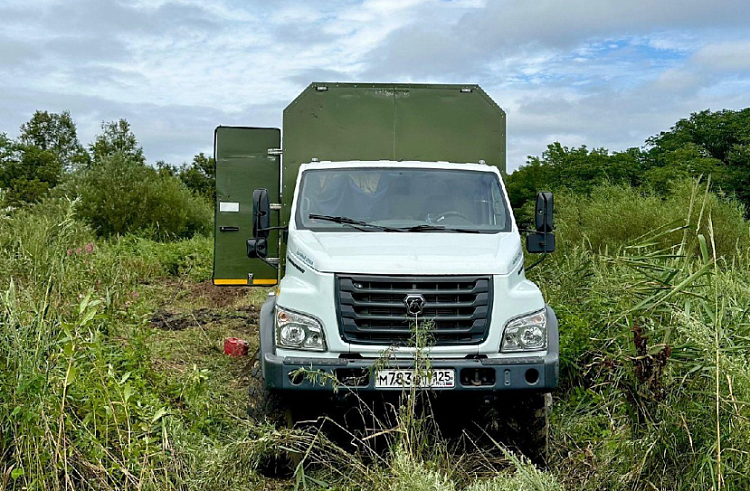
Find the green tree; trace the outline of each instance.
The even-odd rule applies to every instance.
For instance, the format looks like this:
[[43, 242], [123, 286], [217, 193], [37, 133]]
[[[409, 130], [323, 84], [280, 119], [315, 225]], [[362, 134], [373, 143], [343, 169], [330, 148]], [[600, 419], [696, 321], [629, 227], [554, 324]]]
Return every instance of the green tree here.
[[17, 206], [23, 203], [39, 201], [47, 192], [61, 181], [63, 173], [63, 166], [55, 151], [41, 149], [34, 145], [30, 145], [17, 142], [8, 138], [6, 134], [0, 134], [0, 188], [5, 189], [4, 206]]
[[644, 163], [643, 185], [663, 196], [670, 191], [674, 183], [689, 178], [694, 178], [698, 176], [711, 176], [714, 183], [719, 182], [724, 182], [726, 177], [726, 165], [719, 160], [708, 156], [696, 145], [692, 143], [686, 143], [685, 145], [662, 155], [658, 161], [646, 159]]
[[642, 186], [664, 197], [675, 184], [687, 177], [710, 176], [715, 187], [735, 196], [750, 210], [750, 108], [741, 110], [701, 111], [679, 121], [669, 130], [647, 139], [644, 149], [632, 148], [622, 152], [609, 153], [606, 149], [588, 150], [585, 146], [569, 148], [557, 143], [550, 144], [541, 157], [529, 157], [528, 163], [507, 177], [507, 184], [512, 206], [518, 209], [529, 203], [539, 190], [553, 190], [565, 188], [577, 193], [590, 194], [594, 187], [604, 182]]
[[169, 176], [177, 176], [179, 173], [179, 169], [175, 166], [163, 160], [159, 160], [155, 163], [157, 171], [160, 175]]
[[90, 151], [93, 157], [94, 164], [98, 164], [108, 157], [118, 153], [122, 154], [126, 159], [143, 164], [146, 160], [143, 151], [131, 129], [130, 125], [124, 118], [117, 121], [107, 122], [101, 122], [102, 133], [97, 136], [94, 143], [90, 145]]
[[89, 155], [80, 143], [78, 139], [76, 126], [71, 117], [69, 112], [65, 111], [59, 114], [45, 111], [36, 111], [30, 120], [20, 127], [19, 142], [24, 145], [36, 147], [41, 150], [53, 152], [65, 168], [69, 170], [88, 163]]
[[527, 164], [509, 175], [506, 181], [511, 203], [514, 208], [519, 208], [534, 198], [537, 192], [544, 190], [554, 190], [564, 188], [580, 193], [589, 194], [594, 187], [604, 182], [611, 182], [632, 185], [640, 184], [640, 150], [633, 148], [623, 152], [610, 153], [607, 149], [601, 148], [590, 150], [585, 146], [569, 148], [556, 142], [549, 145], [541, 157], [529, 157]]
[[663, 132], [647, 140], [648, 151], [646, 155], [648, 166], [669, 169], [676, 166], [692, 174], [710, 172], [716, 185], [724, 190], [733, 194], [748, 207], [750, 206], [750, 107], [739, 111], [723, 110], [714, 112], [707, 110], [691, 114], [689, 118], [678, 121], [669, 131]]
[[213, 158], [208, 156], [201, 152], [193, 157], [191, 164], [183, 164], [178, 173], [180, 179], [189, 189], [213, 202], [215, 198], [215, 162]]

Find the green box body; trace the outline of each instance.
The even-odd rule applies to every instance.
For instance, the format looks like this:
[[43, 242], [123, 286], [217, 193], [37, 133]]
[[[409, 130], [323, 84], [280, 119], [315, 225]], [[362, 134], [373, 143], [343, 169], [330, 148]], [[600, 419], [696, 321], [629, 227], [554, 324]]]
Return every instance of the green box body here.
[[[217, 201], [215, 240], [214, 283], [228, 285], [271, 285], [279, 276], [275, 269], [257, 259], [241, 257], [252, 224], [251, 209], [252, 191], [257, 188], [268, 188], [272, 202], [281, 204], [279, 215], [271, 217], [273, 224], [288, 225], [299, 166], [316, 158], [321, 161], [377, 160], [413, 161], [442, 161], [462, 163], [483, 161], [506, 172], [506, 114], [478, 85], [312, 83], [283, 112], [283, 144], [278, 146], [276, 128], [217, 127], [215, 141]], [[222, 211], [222, 203], [240, 203], [240, 212]], [[280, 164], [278, 156], [268, 149], [283, 148]], [[285, 254], [284, 246], [279, 239], [278, 253], [282, 259]]]
[[283, 114], [282, 201], [284, 211], [282, 218], [283, 224], [288, 222], [299, 166], [316, 158], [322, 161], [373, 160], [442, 161], [462, 163], [483, 161], [506, 172], [506, 114], [478, 85], [389, 84], [313, 83], [306, 89], [285, 109]]

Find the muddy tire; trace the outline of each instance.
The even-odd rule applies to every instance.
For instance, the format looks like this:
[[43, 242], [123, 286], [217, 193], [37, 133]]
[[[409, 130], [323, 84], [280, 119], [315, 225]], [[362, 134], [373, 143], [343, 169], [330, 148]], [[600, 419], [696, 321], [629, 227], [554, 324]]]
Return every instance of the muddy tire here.
[[[294, 419], [291, 412], [278, 393], [273, 391], [268, 388], [263, 377], [260, 356], [260, 349], [254, 356], [250, 366], [250, 375], [248, 415], [258, 425], [269, 424], [277, 428], [290, 428], [294, 426]], [[293, 474], [294, 470], [300, 459], [298, 454], [279, 448], [270, 450], [259, 458], [257, 464], [257, 472], [266, 477], [289, 477]]]
[[287, 411], [279, 394], [269, 389], [266, 384], [263, 376], [260, 358], [261, 354], [259, 349], [255, 354], [250, 365], [249, 395], [248, 416], [257, 424], [263, 424], [265, 423], [280, 427], [288, 426], [287, 417]]
[[498, 402], [496, 406], [497, 418], [497, 436], [501, 442], [520, 452], [536, 465], [543, 468], [547, 467], [549, 451], [549, 416], [552, 400], [551, 394], [523, 394]]

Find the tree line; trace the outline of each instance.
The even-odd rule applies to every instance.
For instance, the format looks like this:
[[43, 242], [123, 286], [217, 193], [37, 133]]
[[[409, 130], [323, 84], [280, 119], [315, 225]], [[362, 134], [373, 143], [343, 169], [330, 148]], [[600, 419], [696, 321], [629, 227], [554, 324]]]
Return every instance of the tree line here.
[[529, 157], [526, 164], [507, 177], [507, 186], [513, 208], [529, 212], [523, 207], [533, 199], [537, 191], [564, 188], [574, 192], [589, 195], [595, 187], [605, 182], [628, 185], [663, 196], [669, 193], [673, 183], [686, 178], [710, 177], [715, 191], [737, 199], [750, 211], [750, 108], [740, 110], [700, 111], [680, 120], [669, 130], [648, 138], [643, 147], [611, 152], [604, 148], [589, 149], [585, 146], [568, 148], [557, 142], [549, 145], [541, 157]]
[[[178, 166], [162, 161], [149, 166], [142, 150], [126, 119], [102, 123], [100, 132], [88, 146], [81, 145], [70, 112], [55, 113], [36, 111], [30, 120], [22, 125], [16, 140], [0, 132], [0, 205], [8, 210], [51, 198], [70, 197], [78, 200], [77, 213], [102, 236], [134, 233], [161, 238], [178, 238], [209, 231], [214, 197], [215, 168], [213, 158], [199, 152], [190, 162]], [[668, 130], [647, 139], [643, 147], [611, 152], [606, 148], [566, 147], [557, 142], [550, 144], [541, 156], [529, 156], [526, 164], [505, 178], [511, 202], [521, 222], [531, 219], [531, 203], [539, 190], [566, 190], [587, 195], [604, 182], [628, 185], [662, 196], [667, 195], [675, 182], [686, 178], [711, 177], [714, 190], [737, 199], [750, 211], [750, 108], [741, 110], [701, 111], [680, 120]]]
[[7, 211], [33, 205], [47, 199], [75, 198], [77, 215], [88, 223], [99, 235], [106, 236], [135, 233], [161, 239], [187, 237], [199, 232], [207, 232], [210, 226], [214, 193], [214, 159], [199, 152], [190, 162], [177, 166], [161, 161], [148, 165], [142, 148], [126, 119], [102, 123], [100, 132], [87, 147], [79, 142], [76, 126], [69, 112], [55, 113], [36, 111], [30, 120], [21, 125], [19, 135], [15, 140], [4, 133], [0, 135], [0, 204]]

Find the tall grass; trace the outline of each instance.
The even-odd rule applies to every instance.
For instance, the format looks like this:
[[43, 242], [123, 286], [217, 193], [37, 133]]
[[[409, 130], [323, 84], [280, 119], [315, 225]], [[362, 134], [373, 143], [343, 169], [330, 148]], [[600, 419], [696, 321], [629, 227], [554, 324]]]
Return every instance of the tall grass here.
[[50, 200], [0, 220], [0, 427], [0, 473], [9, 489], [111, 489], [136, 488], [167, 489], [184, 481], [183, 459], [173, 448], [169, 403], [156, 389], [161, 377], [151, 369], [147, 348], [150, 334], [143, 326], [144, 311], [139, 300], [139, 281], [162, 274], [159, 256], [127, 254], [138, 240], [94, 243], [92, 231], [74, 218], [74, 203], [64, 200]]
[[[565, 238], [564, 252], [535, 274], [560, 318], [563, 389], [553, 423], [558, 456], [558, 473], [579, 489], [750, 489], [750, 462], [745, 445], [750, 439], [750, 370], [747, 363], [750, 350], [750, 252], [743, 246], [750, 237], [747, 222], [743, 220], [738, 206], [705, 193], [701, 185], [682, 186], [662, 206], [632, 189], [603, 187], [596, 198], [560, 200], [561, 238]], [[675, 210], [682, 210], [683, 218], [675, 217]]]
[[545, 472], [491, 444], [447, 445], [429, 418], [407, 403], [388, 428], [389, 449], [370, 453], [364, 434], [351, 434], [354, 448], [329, 439], [319, 425], [296, 431], [255, 425], [231, 411], [221, 411], [212, 378], [187, 347], [179, 370], [164, 369], [154, 346], [164, 349], [191, 336], [158, 339], [146, 322], [158, 302], [145, 297], [146, 282], [179, 276], [182, 282], [160, 280], [179, 293], [184, 281], [204, 281], [210, 273], [210, 240], [202, 237], [166, 245], [130, 236], [103, 242], [75, 217], [75, 204], [55, 199], [0, 218], [0, 487], [23, 489], [262, 489], [270, 485], [254, 471], [263, 454], [281, 445], [306, 455], [294, 478], [279, 485], [288, 488], [474, 490], [629, 489], [750, 489], [750, 272], [750, 229], [737, 204], [706, 192], [705, 183], [687, 183], [664, 200], [626, 188], [607, 186], [594, 190], [591, 198], [562, 194], [556, 199], [560, 250], [529, 274], [558, 314], [561, 328], [561, 388], [556, 392], [551, 421], [553, 456]]
[[[677, 182], [665, 198], [645, 190], [622, 185], [606, 184], [596, 187], [589, 196], [571, 193], [566, 191], [556, 194], [556, 214], [555, 219], [562, 256], [575, 247], [581, 247], [604, 255], [615, 254], [622, 247], [659, 228], [666, 233], [650, 236], [655, 242], [651, 245], [661, 248], [680, 244], [684, 236], [689, 241], [687, 245], [692, 253], [697, 251], [697, 234], [709, 237], [707, 216], [712, 216], [717, 257], [733, 258], [744, 250], [750, 235], [750, 226], [744, 218], [744, 207], [738, 202], [707, 192], [710, 182], [687, 180]], [[691, 233], [686, 235], [682, 227], [688, 223]]]

